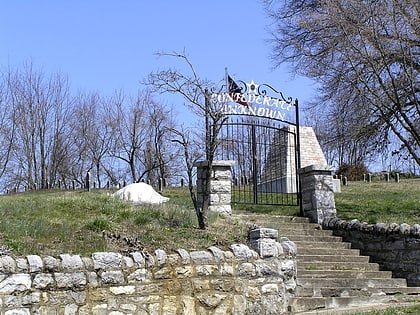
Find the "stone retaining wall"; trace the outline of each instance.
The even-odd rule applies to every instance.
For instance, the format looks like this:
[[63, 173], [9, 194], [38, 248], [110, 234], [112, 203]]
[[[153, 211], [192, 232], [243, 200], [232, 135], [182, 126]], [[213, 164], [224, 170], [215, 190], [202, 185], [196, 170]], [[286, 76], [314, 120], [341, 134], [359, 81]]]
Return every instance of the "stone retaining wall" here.
[[259, 245], [266, 257], [262, 258], [257, 252], [242, 244], [232, 245], [229, 251], [223, 251], [216, 247], [211, 247], [207, 250], [187, 252], [181, 249], [175, 254], [167, 254], [162, 250], [156, 250], [153, 255], [134, 251], [127, 256], [111, 252], [97, 252], [88, 258], [75, 255], [63, 254], [58, 257], [30, 255], [25, 257], [15, 258], [8, 256], [0, 256], [0, 313], [5, 315], [36, 314], [174, 314], [280, 314], [287, 310], [289, 299], [294, 293], [296, 285], [296, 246], [286, 239], [279, 243], [271, 242], [269, 248], [276, 248], [276, 252], [263, 250], [266, 246]]
[[333, 230], [334, 235], [341, 236], [346, 241], [351, 242], [353, 248], [360, 249], [362, 254], [371, 257], [371, 261], [378, 263], [386, 270], [392, 271], [394, 277], [402, 278], [406, 278], [409, 286], [420, 286], [420, 225], [416, 224], [412, 226], [405, 224], [398, 225], [394, 223], [389, 225], [381, 223], [375, 224], [368, 224], [357, 220], [345, 221], [338, 218], [328, 218], [322, 222], [325, 228]]

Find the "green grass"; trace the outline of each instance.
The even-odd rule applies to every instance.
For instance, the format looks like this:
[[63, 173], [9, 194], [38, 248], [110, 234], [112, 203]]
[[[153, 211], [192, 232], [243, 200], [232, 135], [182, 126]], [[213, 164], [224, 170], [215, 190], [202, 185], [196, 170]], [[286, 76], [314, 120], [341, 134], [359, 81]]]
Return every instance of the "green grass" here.
[[[89, 255], [93, 252], [102, 251], [122, 250], [127, 245], [121, 241], [124, 237], [136, 240], [141, 247], [152, 252], [158, 248], [171, 252], [178, 248], [193, 249], [203, 249], [213, 245], [226, 249], [231, 243], [244, 242], [246, 238], [246, 229], [229, 218], [223, 218], [214, 213], [209, 214], [210, 229], [204, 231], [197, 228], [196, 217], [187, 190], [177, 189], [172, 189], [162, 193], [171, 198], [170, 202], [161, 206], [136, 206], [108, 196], [105, 191], [42, 191], [0, 196], [0, 244], [13, 248], [13, 254], [18, 255], [36, 254], [43, 255], [55, 255], [66, 253]], [[117, 240], [105, 236], [113, 234], [122, 236]], [[222, 229], [225, 233], [219, 233]]]
[[358, 182], [349, 182], [347, 186], [342, 186], [342, 192], [335, 194], [335, 199], [337, 212], [337, 216], [345, 220], [357, 219], [371, 224], [380, 223], [395, 223], [420, 224], [420, 177], [413, 179], [402, 179], [399, 183], [391, 182], [375, 182], [369, 183], [360, 181]]
[[[124, 237], [136, 239], [141, 246], [151, 251], [159, 248], [172, 252], [178, 248], [183, 248], [188, 250], [203, 249], [213, 245], [226, 249], [231, 243], [246, 242], [246, 228], [233, 218], [223, 218], [214, 213], [209, 213], [209, 229], [204, 231], [197, 228], [197, 220], [187, 188], [166, 188], [162, 194], [170, 198], [169, 202], [161, 206], [136, 206], [108, 196], [106, 191], [39, 191], [0, 196], [0, 245], [6, 245], [12, 248], [15, 255], [39, 254], [44, 255], [55, 255], [66, 253], [89, 255], [94, 251], [121, 250], [122, 243], [103, 236], [103, 232]], [[411, 225], [420, 222], [420, 178], [415, 179], [402, 179], [400, 183], [372, 182], [374, 183], [352, 182], [342, 188], [342, 192], [335, 195], [337, 214], [340, 218], [349, 220], [354, 218], [371, 223], [407, 223]], [[232, 204], [233, 212], [252, 212], [275, 215], [298, 215], [299, 207], [287, 207], [245, 204]]]

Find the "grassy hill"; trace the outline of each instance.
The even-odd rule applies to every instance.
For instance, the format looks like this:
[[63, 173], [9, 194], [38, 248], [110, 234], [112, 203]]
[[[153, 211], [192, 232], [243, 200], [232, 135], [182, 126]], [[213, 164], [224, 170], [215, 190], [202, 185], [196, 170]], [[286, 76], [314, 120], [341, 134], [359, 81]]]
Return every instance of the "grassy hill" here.
[[[159, 206], [134, 206], [108, 196], [106, 191], [39, 191], [0, 196], [0, 245], [4, 245], [3, 252], [10, 248], [15, 255], [37, 254], [44, 255], [55, 255], [66, 253], [88, 255], [96, 251], [126, 251], [144, 249], [152, 252], [158, 248], [171, 252], [178, 248], [191, 249], [202, 249], [214, 245], [224, 248], [235, 242], [245, 242], [247, 229], [233, 218], [223, 218], [213, 213], [209, 216], [210, 229], [204, 231], [197, 229], [196, 217], [187, 190], [179, 188], [165, 189], [162, 194], [171, 198], [169, 203]], [[357, 219], [371, 223], [420, 223], [420, 178], [393, 183], [377, 182], [372, 183], [350, 182], [348, 186], [342, 187], [342, 192], [335, 196], [338, 216], [343, 219]], [[298, 209], [267, 206], [249, 206], [233, 205], [233, 211], [255, 211], [271, 214], [292, 215], [298, 213]]]

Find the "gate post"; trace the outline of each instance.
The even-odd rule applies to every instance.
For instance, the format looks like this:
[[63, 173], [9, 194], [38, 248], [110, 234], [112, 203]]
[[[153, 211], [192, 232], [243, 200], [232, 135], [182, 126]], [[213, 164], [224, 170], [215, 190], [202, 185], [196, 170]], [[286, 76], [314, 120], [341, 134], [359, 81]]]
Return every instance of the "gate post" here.
[[216, 212], [225, 215], [231, 215], [232, 212], [231, 207], [231, 168], [235, 162], [231, 160], [218, 160], [212, 162], [212, 174], [210, 174], [210, 182], [207, 183], [206, 175], [209, 167], [209, 161], [201, 161], [194, 164], [197, 169], [197, 200], [199, 204], [203, 203], [207, 195], [209, 199], [209, 206], [207, 210]]
[[305, 167], [298, 170], [301, 182], [303, 212], [303, 216], [308, 217], [312, 222], [321, 224], [325, 218], [336, 217], [336, 212], [333, 187], [333, 183], [332, 168], [326, 165], [312, 165]]

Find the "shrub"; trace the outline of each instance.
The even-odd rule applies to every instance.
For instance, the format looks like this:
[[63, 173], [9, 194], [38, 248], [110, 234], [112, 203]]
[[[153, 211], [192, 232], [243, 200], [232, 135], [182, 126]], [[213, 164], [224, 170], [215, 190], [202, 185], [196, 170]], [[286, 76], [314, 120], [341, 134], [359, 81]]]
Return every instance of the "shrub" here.
[[348, 180], [351, 181], [361, 180], [363, 176], [363, 174], [367, 174], [369, 172], [365, 165], [359, 164], [354, 165], [348, 164], [341, 164], [339, 168], [336, 173], [339, 177], [341, 175], [347, 177]]

